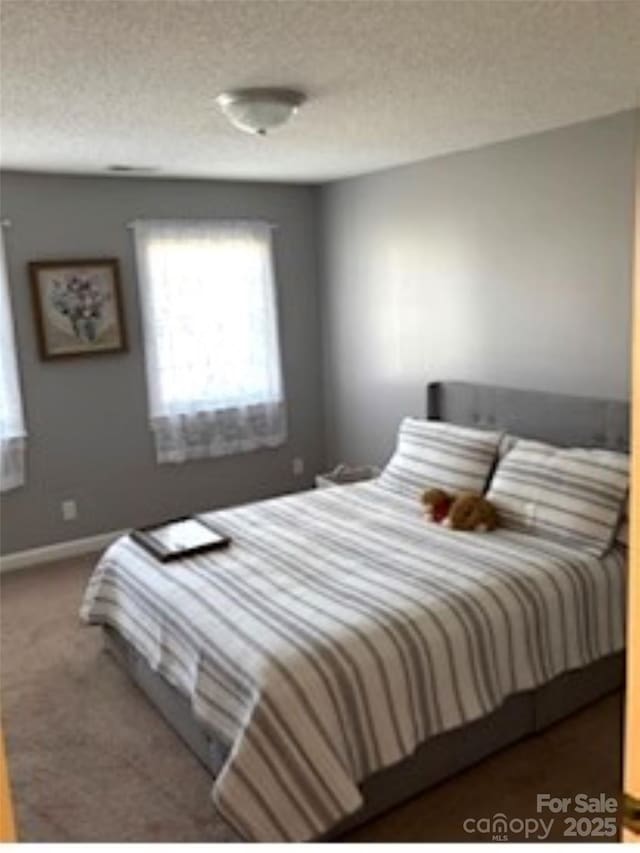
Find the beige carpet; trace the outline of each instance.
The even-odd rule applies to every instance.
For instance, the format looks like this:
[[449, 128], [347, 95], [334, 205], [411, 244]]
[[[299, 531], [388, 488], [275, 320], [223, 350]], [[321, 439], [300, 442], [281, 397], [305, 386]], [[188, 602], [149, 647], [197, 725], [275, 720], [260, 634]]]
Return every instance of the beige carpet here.
[[[82, 626], [77, 617], [78, 606], [93, 560], [86, 558], [5, 575], [1, 579], [1, 645], [2, 710], [20, 841], [232, 841], [235, 835], [215, 812], [209, 798], [211, 783], [206, 772], [109, 656], [102, 652], [99, 630]], [[463, 820], [503, 812], [510, 818], [534, 816], [537, 792], [569, 797], [579, 792], [618, 794], [620, 774], [620, 697], [613, 695], [547, 731], [498, 754], [345, 837], [345, 841], [402, 841], [487, 840], [464, 833]], [[557, 821], [551, 837], [562, 840], [562, 823]]]

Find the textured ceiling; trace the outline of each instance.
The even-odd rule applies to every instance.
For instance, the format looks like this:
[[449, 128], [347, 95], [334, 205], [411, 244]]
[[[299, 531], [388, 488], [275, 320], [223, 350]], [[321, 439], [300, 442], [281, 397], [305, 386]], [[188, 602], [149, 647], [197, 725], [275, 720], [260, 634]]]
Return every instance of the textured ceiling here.
[[[303, 181], [326, 181], [563, 125], [637, 106], [640, 89], [640, 2], [633, 0], [590, 2], [518, 0], [431, 2], [425, 0], [87, 0], [1, 0], [1, 71], [2, 166], [6, 168], [90, 173], [103, 172], [109, 163], [157, 167], [162, 175]], [[303, 88], [311, 98], [291, 124], [266, 139], [246, 136], [231, 128], [213, 106], [213, 97], [226, 87], [283, 85]]]

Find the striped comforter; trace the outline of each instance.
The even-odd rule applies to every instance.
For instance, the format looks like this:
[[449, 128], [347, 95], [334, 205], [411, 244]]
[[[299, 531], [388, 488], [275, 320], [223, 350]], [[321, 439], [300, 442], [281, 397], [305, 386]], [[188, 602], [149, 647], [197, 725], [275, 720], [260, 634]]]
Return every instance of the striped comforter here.
[[623, 647], [624, 575], [625, 550], [617, 548], [601, 559], [534, 536], [502, 530], [489, 534], [460, 534], [424, 522], [419, 504], [373, 482], [289, 496], [201, 516], [233, 538], [232, 547], [164, 567], [125, 536], [102, 557], [89, 583], [81, 613], [86, 622], [112, 625], [143, 654], [151, 666], [191, 699], [194, 715], [231, 749], [212, 791], [219, 810], [247, 838], [259, 840], [306, 840], [322, 834], [362, 804], [357, 782], [411, 754], [424, 739], [487, 714], [513, 693], [533, 688], [565, 671], [585, 665]]

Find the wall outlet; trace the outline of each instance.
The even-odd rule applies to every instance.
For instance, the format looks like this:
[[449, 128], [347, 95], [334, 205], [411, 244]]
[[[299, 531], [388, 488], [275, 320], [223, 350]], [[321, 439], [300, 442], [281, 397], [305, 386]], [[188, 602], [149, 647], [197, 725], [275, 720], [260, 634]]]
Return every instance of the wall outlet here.
[[292, 471], [295, 476], [299, 476], [303, 475], [304, 471], [304, 459], [301, 457], [295, 457], [292, 461]]
[[78, 514], [77, 509], [77, 505], [75, 500], [69, 499], [61, 502], [62, 517], [64, 521], [71, 521], [76, 519]]

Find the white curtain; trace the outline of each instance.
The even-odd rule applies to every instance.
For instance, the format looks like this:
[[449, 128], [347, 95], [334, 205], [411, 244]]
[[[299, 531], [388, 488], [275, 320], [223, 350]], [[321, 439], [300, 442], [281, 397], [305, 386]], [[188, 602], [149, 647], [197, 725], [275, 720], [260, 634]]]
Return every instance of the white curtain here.
[[6, 491], [24, 484], [24, 473], [25, 429], [16, 355], [14, 333], [4, 247], [4, 236], [0, 230], [0, 491]]
[[219, 456], [283, 444], [286, 438], [286, 416], [282, 381], [270, 225], [261, 222], [187, 221], [158, 220], [133, 223], [143, 319], [150, 423], [155, 436], [158, 462], [182, 462], [188, 459]]

